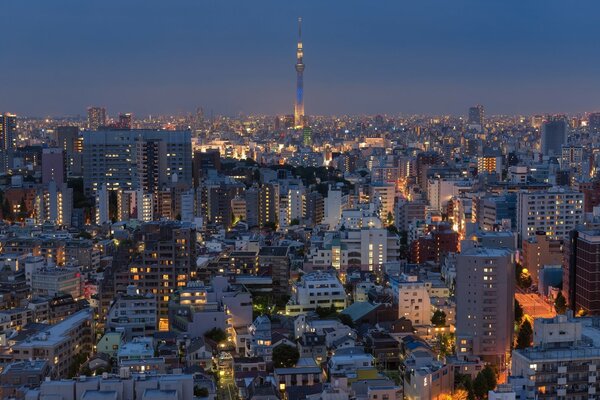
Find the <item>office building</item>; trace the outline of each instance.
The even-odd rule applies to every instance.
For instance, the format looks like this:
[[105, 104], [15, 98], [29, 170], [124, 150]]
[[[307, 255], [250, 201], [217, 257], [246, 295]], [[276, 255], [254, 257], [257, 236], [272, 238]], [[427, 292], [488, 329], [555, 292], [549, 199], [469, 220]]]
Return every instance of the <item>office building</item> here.
[[65, 154], [61, 148], [45, 148], [42, 152], [42, 184], [46, 185], [51, 181], [55, 182], [58, 187], [62, 188], [66, 181], [66, 173]]
[[517, 206], [517, 228], [522, 240], [527, 240], [538, 232], [542, 232], [554, 239], [566, 239], [570, 231], [574, 229], [583, 222], [584, 213], [583, 194], [579, 192], [558, 188], [554, 188], [547, 191], [541, 192], [522, 192], [518, 193]]
[[107, 125], [106, 109], [102, 107], [89, 107], [87, 110], [87, 128], [90, 130], [97, 130], [101, 127], [103, 127]]
[[600, 272], [600, 231], [590, 230], [585, 231], [572, 231], [565, 247], [563, 278], [563, 290], [570, 309], [578, 313], [583, 313], [589, 315], [600, 315], [600, 289], [595, 278]]
[[562, 153], [562, 146], [567, 143], [568, 131], [568, 124], [566, 119], [559, 117], [554, 117], [545, 122], [542, 126], [541, 143], [541, 150], [543, 155], [560, 157]]
[[493, 364], [504, 370], [509, 357], [513, 339], [515, 278], [514, 253], [505, 249], [495, 249], [480, 247], [476, 247], [465, 250], [456, 257], [456, 293], [461, 293], [456, 298], [456, 347], [457, 355], [461, 357], [472, 355], [480, 357], [484, 360]]
[[56, 128], [57, 146], [63, 150], [65, 155], [67, 175], [81, 176], [82, 172], [82, 165], [83, 161], [82, 157], [83, 147], [83, 139], [79, 134], [79, 128], [75, 126], [60, 126]]
[[477, 105], [469, 108], [467, 124], [470, 125], [478, 125], [481, 130], [484, 126], [484, 107], [481, 105]]
[[11, 151], [16, 149], [17, 145], [16, 141], [17, 139], [17, 115], [6, 113], [0, 116], [0, 149], [6, 152]]
[[108, 190], [136, 190], [157, 185], [170, 187], [177, 183], [191, 185], [192, 181], [191, 142], [191, 135], [189, 131], [129, 130], [106, 130], [104, 131], [87, 131], [83, 133], [84, 187], [87, 193], [94, 194], [102, 185], [106, 184]]

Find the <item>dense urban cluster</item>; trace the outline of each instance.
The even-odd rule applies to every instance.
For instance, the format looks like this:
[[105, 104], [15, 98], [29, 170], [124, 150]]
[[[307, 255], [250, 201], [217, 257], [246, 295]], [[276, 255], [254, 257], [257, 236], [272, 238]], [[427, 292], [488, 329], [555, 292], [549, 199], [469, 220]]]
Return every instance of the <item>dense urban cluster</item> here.
[[129, 113], [111, 119], [103, 107], [89, 107], [86, 118], [43, 119], [0, 115], [0, 397], [32, 400], [119, 399], [415, 399], [595, 399], [600, 358], [600, 184], [598, 177], [600, 114], [569, 116], [484, 116], [483, 106], [470, 107], [467, 116], [346, 116], [332, 117], [262, 116], [228, 117], [207, 115], [200, 109], [192, 115], [135, 118]]

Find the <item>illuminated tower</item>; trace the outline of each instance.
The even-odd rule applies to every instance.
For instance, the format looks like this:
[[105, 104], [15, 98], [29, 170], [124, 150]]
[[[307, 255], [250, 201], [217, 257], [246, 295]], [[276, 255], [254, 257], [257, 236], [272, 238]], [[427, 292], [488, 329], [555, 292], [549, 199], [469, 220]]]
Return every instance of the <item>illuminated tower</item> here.
[[300, 17], [298, 21], [299, 25], [299, 36], [297, 48], [297, 62], [295, 66], [297, 73], [297, 79], [296, 98], [295, 105], [294, 122], [296, 128], [304, 128], [304, 110], [303, 87], [303, 72], [305, 68], [303, 61], [303, 48], [301, 34], [301, 24], [302, 20]]

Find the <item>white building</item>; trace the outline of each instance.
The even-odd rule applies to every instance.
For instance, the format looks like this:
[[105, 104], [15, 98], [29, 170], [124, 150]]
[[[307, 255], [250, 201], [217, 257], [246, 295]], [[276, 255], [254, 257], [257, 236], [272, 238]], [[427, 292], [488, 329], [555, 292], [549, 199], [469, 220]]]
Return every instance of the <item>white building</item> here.
[[96, 192], [96, 206], [95, 221], [97, 225], [101, 225], [110, 222], [109, 213], [109, 192], [106, 185], [102, 185]]
[[377, 204], [380, 218], [387, 223], [388, 216], [392, 216], [392, 219], [394, 214], [395, 188], [395, 184], [389, 183], [372, 183], [370, 187], [370, 192], [371, 202]]
[[542, 231], [552, 238], [566, 240], [570, 231], [574, 230], [576, 226], [583, 223], [584, 214], [583, 193], [559, 188], [554, 188], [548, 191], [543, 191], [529, 193], [525, 192], [518, 193], [517, 208], [517, 227], [522, 240], [526, 240], [535, 235], [536, 231]]
[[342, 209], [342, 193], [341, 189], [332, 187], [330, 185], [327, 196], [325, 199], [325, 203], [324, 218], [323, 223], [329, 225], [331, 229], [332, 229], [338, 225], [340, 221]]
[[109, 309], [106, 324], [107, 331], [113, 331], [122, 330], [124, 333], [124, 339], [128, 341], [137, 336], [149, 336], [153, 335], [157, 328], [157, 302], [155, 297], [152, 293], [141, 294], [136, 286], [130, 285], [127, 289], [127, 294], [119, 295]]
[[300, 282], [296, 282], [292, 287], [291, 297], [286, 307], [286, 315], [297, 315], [303, 313], [314, 311], [318, 308], [328, 308], [333, 307], [338, 311], [343, 310], [347, 304], [347, 298], [344, 287], [336, 276], [330, 273], [316, 272], [303, 275]]
[[512, 375], [525, 378], [529, 385], [523, 393], [520, 389], [522, 399], [553, 398], [574, 398], [597, 399], [600, 383], [597, 378], [600, 367], [600, 331], [597, 318], [574, 318], [570, 315], [560, 315], [553, 318], [547, 319], [537, 318], [534, 323], [534, 335], [533, 346], [525, 349], [517, 349], [512, 352]]
[[432, 308], [427, 286], [424, 282], [418, 280], [418, 276], [411, 276], [403, 275], [398, 283], [398, 318], [408, 318], [415, 326], [424, 325], [431, 325], [431, 320]]

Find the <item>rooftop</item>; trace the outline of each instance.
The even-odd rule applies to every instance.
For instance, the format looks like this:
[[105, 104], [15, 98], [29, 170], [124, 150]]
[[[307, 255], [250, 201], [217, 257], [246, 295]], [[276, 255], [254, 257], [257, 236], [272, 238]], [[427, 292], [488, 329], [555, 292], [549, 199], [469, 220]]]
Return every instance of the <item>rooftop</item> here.
[[87, 320], [92, 321], [92, 310], [88, 308], [77, 312], [60, 322], [45, 329], [38, 333], [33, 335], [22, 342], [17, 344], [16, 346], [41, 346], [39, 347], [53, 346], [66, 339], [65, 335], [73, 329], [79, 326]]

